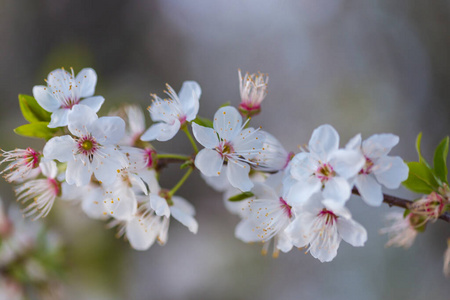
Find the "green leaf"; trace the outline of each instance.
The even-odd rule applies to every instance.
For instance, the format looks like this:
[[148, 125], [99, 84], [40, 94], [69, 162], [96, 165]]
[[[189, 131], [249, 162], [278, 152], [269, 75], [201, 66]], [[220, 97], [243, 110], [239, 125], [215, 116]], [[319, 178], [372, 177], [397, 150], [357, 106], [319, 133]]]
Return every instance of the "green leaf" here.
[[209, 119], [197, 116], [193, 121], [194, 122], [201, 126], [212, 128], [213, 128], [213, 121]]
[[224, 103], [220, 106], [218, 107], [220, 108], [227, 107], [225, 106], [230, 106], [231, 104], [229, 101], [225, 103]]
[[251, 197], [255, 195], [251, 192], [244, 192], [240, 194], [238, 194], [229, 198], [228, 200], [232, 202], [236, 202], [241, 201], [243, 200]]
[[27, 124], [17, 127], [14, 131], [15, 133], [19, 135], [30, 137], [38, 138], [42, 138], [48, 140], [54, 136], [58, 129], [54, 128], [49, 128], [46, 126], [50, 123], [46, 122], [36, 122], [34, 123]]
[[422, 132], [420, 132], [417, 137], [416, 140], [416, 150], [418, 154], [419, 158], [419, 162], [424, 164], [428, 167], [431, 168], [430, 166], [423, 157], [421, 153], [421, 144]]
[[434, 164], [434, 171], [437, 177], [443, 182], [448, 183], [447, 178], [447, 174], [448, 172], [446, 162], [448, 154], [449, 144], [449, 138], [448, 136], [442, 140], [435, 150], [433, 162]]
[[414, 192], [419, 193], [428, 194], [432, 192], [433, 190], [437, 189], [438, 185], [432, 171], [428, 166], [423, 163], [417, 162], [409, 162], [407, 164], [409, 168], [409, 175], [407, 179], [402, 183], [406, 188]]
[[19, 104], [23, 115], [26, 120], [31, 123], [40, 122], [49, 122], [51, 118], [51, 114], [42, 108], [37, 102], [34, 97], [28, 95], [24, 95], [20, 94], [19, 97]]

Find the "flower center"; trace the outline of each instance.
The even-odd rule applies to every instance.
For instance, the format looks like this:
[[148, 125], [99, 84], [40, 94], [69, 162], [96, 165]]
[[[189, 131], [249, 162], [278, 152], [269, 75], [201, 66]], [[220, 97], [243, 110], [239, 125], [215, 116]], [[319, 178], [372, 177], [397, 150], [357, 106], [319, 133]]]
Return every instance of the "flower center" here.
[[324, 208], [320, 213], [319, 211], [318, 217], [325, 218], [325, 225], [333, 225], [336, 221], [339, 218], [333, 212]]
[[152, 154], [155, 153], [156, 155], [156, 151], [150, 148], [147, 148], [143, 151], [145, 151], [144, 157], [145, 157], [147, 164], [145, 165], [149, 168], [151, 168], [153, 165], [153, 159]]
[[280, 202], [280, 205], [284, 213], [290, 218], [292, 217], [292, 206], [291, 206], [281, 197], [279, 198]]
[[36, 168], [39, 164], [39, 157], [40, 153], [29, 147], [29, 148], [25, 149], [27, 150], [27, 153], [24, 158], [29, 162], [33, 163], [32, 164], [32, 168]]
[[316, 174], [317, 178], [319, 178], [323, 184], [324, 183], [327, 182], [330, 178], [334, 177], [336, 174], [331, 165], [327, 164], [321, 164], [317, 170], [315, 174]]
[[55, 179], [51, 178], [48, 178], [48, 181], [55, 196], [60, 196], [61, 192], [60, 182], [59, 184]]
[[98, 143], [97, 143], [96, 139], [89, 134], [89, 135], [81, 137], [77, 142], [78, 146], [78, 154], [82, 154], [88, 157], [90, 162], [92, 162], [94, 155], [95, 152], [100, 148]]
[[360, 170], [359, 174], [364, 174], [366, 175], [371, 173], [373, 168], [374, 164], [372, 160], [365, 156], [365, 160], [366, 160], [365, 164], [361, 170]]
[[216, 149], [222, 157], [227, 157], [231, 156], [229, 155], [235, 152], [233, 147], [231, 143], [227, 142], [221, 142], [217, 148], [216, 146]]
[[79, 103], [79, 99], [65, 98], [62, 103], [61, 107], [65, 109], [71, 109], [71, 108]]

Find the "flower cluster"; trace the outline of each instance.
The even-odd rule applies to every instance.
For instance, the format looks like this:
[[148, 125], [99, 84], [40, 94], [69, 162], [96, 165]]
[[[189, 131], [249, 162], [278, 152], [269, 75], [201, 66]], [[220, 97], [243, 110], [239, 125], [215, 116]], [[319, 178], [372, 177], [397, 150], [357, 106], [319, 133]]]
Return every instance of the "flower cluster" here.
[[[118, 236], [124, 236], [135, 250], [146, 250], [156, 242], [162, 245], [167, 242], [170, 219], [174, 218], [196, 234], [198, 230], [194, 206], [176, 193], [196, 168], [208, 184], [223, 193], [227, 209], [242, 218], [235, 230], [236, 237], [245, 242], [262, 242], [265, 254], [272, 243], [274, 257], [293, 248], [304, 248], [322, 262], [334, 260], [342, 240], [356, 247], [362, 247], [368, 239], [366, 229], [354, 219], [346, 205], [352, 194], [360, 195], [362, 200], [370, 206], [380, 206], [386, 199], [382, 188], [397, 189], [402, 182], [410, 189], [415, 189], [427, 195], [417, 201], [402, 206], [409, 209], [405, 215], [391, 217], [396, 223], [383, 231], [390, 234], [390, 245], [410, 246], [421, 226], [440, 217], [449, 210], [447, 177], [445, 163], [448, 141], [440, 146], [434, 170], [421, 158], [420, 166], [404, 162], [400, 157], [388, 155], [392, 148], [398, 144], [399, 137], [389, 133], [375, 134], [363, 141], [359, 133], [341, 148], [339, 133], [329, 124], [322, 125], [314, 130], [308, 144], [297, 153], [287, 151], [278, 139], [260, 127], [252, 126], [250, 119], [261, 111], [261, 104], [267, 94], [268, 75], [239, 73], [241, 102], [238, 107], [223, 106], [217, 110], [212, 119], [198, 117], [201, 86], [192, 80], [184, 82], [179, 93], [167, 84], [167, 100], [152, 94], [153, 100], [148, 108], [153, 124], [147, 129], [144, 115], [138, 106], [127, 105], [105, 117], [96, 115], [105, 99], [101, 96], [94, 96], [97, 77], [93, 69], [84, 69], [77, 75], [58, 69], [49, 74], [46, 86], [34, 86], [33, 97], [20, 95], [24, 117], [31, 123], [15, 129], [19, 134], [45, 138], [46, 142], [41, 152], [33, 149], [3, 151], [4, 175], [7, 181], [17, 184], [16, 191], [18, 200], [25, 204], [24, 214], [35, 219], [47, 216], [56, 200], [76, 201], [88, 217], [108, 221], [110, 227], [118, 227]], [[161, 153], [155, 149], [154, 141], [165, 142], [170, 140], [182, 130], [192, 145], [193, 154], [187, 155], [171, 153]], [[171, 189], [160, 187], [159, 178], [164, 167], [171, 162], [181, 163], [185, 173]], [[418, 187], [413, 184], [424, 177], [428, 180]]]

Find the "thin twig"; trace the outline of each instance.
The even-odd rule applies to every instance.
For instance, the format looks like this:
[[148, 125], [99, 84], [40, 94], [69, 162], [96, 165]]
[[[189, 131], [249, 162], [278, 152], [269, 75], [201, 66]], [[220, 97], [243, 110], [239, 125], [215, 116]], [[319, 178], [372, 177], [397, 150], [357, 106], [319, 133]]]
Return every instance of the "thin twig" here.
[[[409, 209], [413, 201], [408, 200], [389, 195], [385, 194], [383, 194], [384, 199], [383, 202], [387, 204], [391, 207], [393, 206], [400, 207], [405, 209]], [[439, 215], [439, 219], [440, 219], [449, 223], [450, 223], [450, 213], [448, 212], [447, 212], [440, 216]], [[360, 194], [356, 188], [353, 188], [352, 193], [360, 196]]]

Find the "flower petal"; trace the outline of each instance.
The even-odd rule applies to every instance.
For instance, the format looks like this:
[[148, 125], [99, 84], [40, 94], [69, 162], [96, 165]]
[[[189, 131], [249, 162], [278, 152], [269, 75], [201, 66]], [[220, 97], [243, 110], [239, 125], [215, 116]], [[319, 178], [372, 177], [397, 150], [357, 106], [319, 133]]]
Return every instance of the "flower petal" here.
[[53, 180], [56, 176], [58, 171], [55, 161], [51, 160], [49, 161], [41, 161], [41, 164], [40, 162], [39, 166], [43, 175], [49, 178], [53, 178]]
[[81, 98], [89, 97], [93, 95], [94, 94], [97, 81], [97, 75], [95, 71], [91, 68], [84, 68], [77, 74], [76, 79], [76, 83], [78, 86], [79, 95], [77, 95]]
[[338, 175], [347, 179], [356, 175], [361, 169], [364, 165], [365, 161], [364, 157], [360, 151], [339, 149], [331, 154], [329, 162], [330, 164]]
[[240, 130], [243, 125], [242, 122], [242, 118], [240, 114], [235, 107], [227, 106], [219, 109], [215, 114], [213, 124], [214, 129], [219, 135], [219, 137], [225, 141], [231, 141], [234, 137], [240, 133]]
[[213, 150], [205, 148], [200, 151], [196, 156], [195, 161], [195, 166], [201, 171], [203, 175], [208, 176], [216, 176], [220, 175], [220, 172], [222, 168], [223, 163], [223, 159], [220, 154]]
[[361, 140], [362, 142], [361, 134], [358, 134], [351, 138], [347, 144], [346, 143], [345, 149], [350, 150], [359, 150], [361, 147]]
[[356, 177], [355, 184], [360, 194], [362, 199], [369, 205], [374, 206], [380, 206], [383, 201], [383, 196], [381, 186], [372, 175], [368, 174], [361, 174]]
[[44, 147], [43, 152], [44, 157], [48, 159], [55, 159], [61, 162], [65, 162], [73, 160], [73, 152], [76, 148], [77, 143], [75, 141], [70, 135], [54, 137], [49, 140]]
[[261, 241], [261, 239], [256, 232], [255, 228], [256, 226], [253, 221], [249, 220], [243, 220], [239, 222], [235, 229], [235, 237], [242, 241], [247, 243]]
[[141, 140], [144, 141], [152, 141], [156, 139], [156, 140], [161, 141], [167, 141], [173, 138], [176, 134], [180, 128], [181, 125], [179, 120], [177, 119], [173, 119], [173, 123], [171, 124], [166, 123], [162, 122], [154, 124], [141, 136]]
[[318, 161], [309, 153], [304, 152], [300, 152], [294, 156], [290, 163], [290, 173], [296, 180], [301, 181], [307, 181], [311, 176], [317, 169], [319, 165]]
[[337, 150], [339, 146], [339, 136], [337, 132], [331, 125], [326, 124], [320, 126], [314, 130], [309, 143], [309, 148], [310, 152], [318, 155], [322, 161], [328, 161], [328, 155], [333, 152]]
[[175, 206], [171, 206], [170, 209], [171, 215], [177, 220], [185, 226], [188, 227], [189, 231], [195, 234], [198, 232], [198, 224], [196, 220], [189, 214], [183, 211], [179, 208]]
[[362, 247], [367, 240], [367, 232], [364, 227], [352, 219], [345, 219], [339, 218], [337, 222], [338, 231], [343, 240], [355, 247]]
[[375, 134], [370, 137], [362, 143], [362, 147], [364, 155], [371, 159], [374, 159], [388, 154], [393, 147], [398, 144], [399, 140], [398, 136], [391, 134]]
[[308, 233], [310, 230], [311, 225], [314, 221], [314, 218], [312, 214], [304, 213], [299, 217], [294, 219], [294, 221], [289, 224], [284, 231], [284, 232], [290, 239], [295, 246], [299, 248], [304, 247], [309, 244], [309, 237]]
[[177, 196], [173, 196], [172, 199], [173, 202], [175, 207], [179, 208], [182, 211], [189, 215], [194, 216], [195, 214], [195, 207], [189, 202], [185, 199], [181, 197]]
[[156, 194], [151, 193], [150, 196], [150, 204], [151, 208], [155, 211], [156, 215], [160, 216], [164, 216], [168, 218], [170, 217], [170, 209], [168, 204], [167, 203], [166, 199]]
[[48, 126], [50, 128], [54, 128], [67, 126], [68, 124], [68, 117], [70, 110], [70, 109], [65, 108], [61, 108], [59, 109], [58, 109], [51, 114], [51, 120]]
[[409, 171], [408, 167], [400, 157], [391, 157], [385, 156], [378, 159], [376, 165], [373, 172], [376, 178], [381, 184], [390, 189], [396, 189], [400, 186], [401, 182], [405, 181], [408, 177]]
[[148, 224], [145, 222], [140, 222], [138, 217], [134, 217], [127, 222], [126, 229], [126, 236], [132, 247], [136, 250], [140, 251], [144, 251], [150, 248], [156, 240], [157, 232], [155, 223]]
[[81, 160], [76, 160], [72, 159], [67, 162], [66, 177], [66, 182], [71, 185], [75, 183], [78, 187], [86, 185], [90, 182], [92, 172], [88, 166], [87, 165], [85, 166]]
[[349, 184], [344, 178], [338, 177], [335, 177], [331, 178], [326, 182], [325, 187], [323, 190], [323, 197], [326, 198], [332, 199], [339, 203], [343, 205], [350, 198], [351, 192], [351, 188]]
[[100, 96], [93, 96], [95, 97], [90, 97], [83, 100], [78, 103], [81, 105], [85, 105], [89, 107], [95, 112], [97, 113], [100, 109], [105, 100], [104, 97]]
[[243, 191], [250, 191], [254, 184], [249, 177], [250, 167], [248, 164], [240, 162], [232, 159], [228, 161], [227, 174], [228, 179], [231, 185]]
[[311, 177], [312, 180], [309, 182], [298, 182], [292, 186], [287, 194], [287, 202], [291, 205], [301, 205], [307, 202], [307, 201], [312, 195], [320, 190], [321, 184], [319, 180], [314, 180], [317, 178]]
[[185, 81], [182, 86], [180, 91], [178, 95], [183, 110], [186, 115], [186, 120], [191, 121], [196, 118], [199, 108], [199, 99], [202, 92], [200, 86], [197, 82], [193, 81]]
[[206, 148], [214, 149], [219, 143], [218, 137], [217, 134], [214, 129], [198, 125], [199, 124], [193, 123], [192, 124], [192, 128], [194, 136], [199, 143]]
[[115, 146], [110, 145], [106, 145], [101, 149], [101, 154], [94, 156], [93, 165], [94, 168], [93, 171], [97, 179], [105, 184], [112, 184], [116, 179], [118, 174], [120, 174], [121, 170], [128, 166], [128, 162], [125, 155], [118, 150]]
[[90, 130], [93, 137], [101, 144], [106, 145], [117, 144], [121, 140], [125, 133], [125, 124], [124, 120], [119, 117], [112, 116], [110, 117], [102, 117], [92, 122], [90, 126]]
[[68, 116], [68, 127], [70, 132], [74, 135], [78, 137], [89, 134], [89, 128], [90, 124], [97, 120], [98, 118], [97, 114], [89, 107], [84, 105], [75, 105], [72, 109]]
[[56, 111], [60, 108], [61, 104], [52, 94], [51, 89], [45, 86], [34, 86], [32, 92], [33, 90], [33, 95], [36, 100], [41, 107], [47, 111], [52, 112]]

